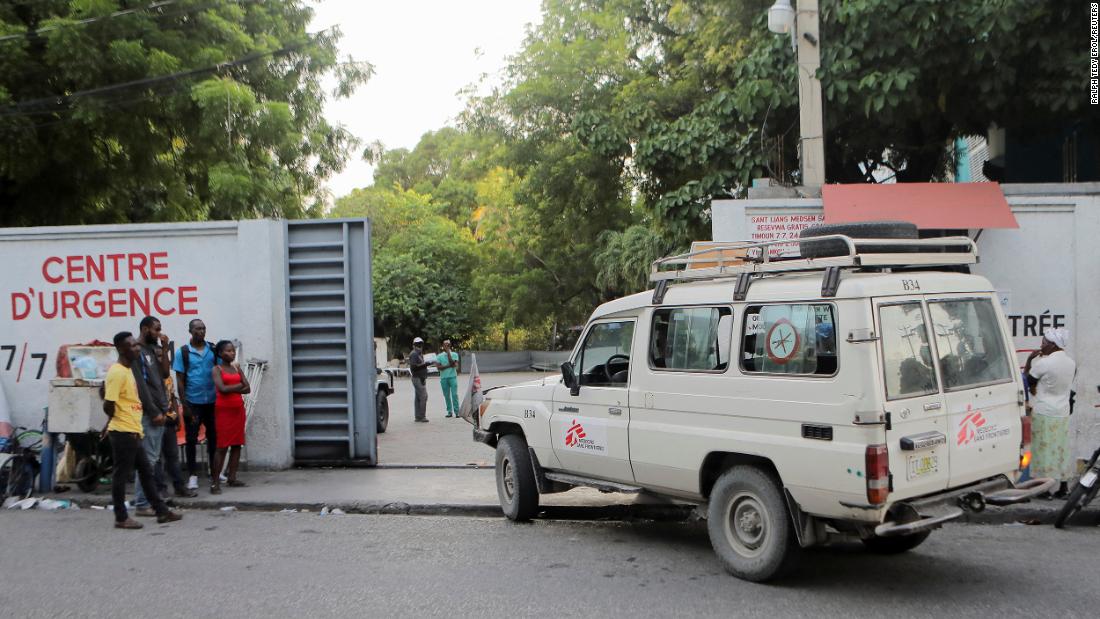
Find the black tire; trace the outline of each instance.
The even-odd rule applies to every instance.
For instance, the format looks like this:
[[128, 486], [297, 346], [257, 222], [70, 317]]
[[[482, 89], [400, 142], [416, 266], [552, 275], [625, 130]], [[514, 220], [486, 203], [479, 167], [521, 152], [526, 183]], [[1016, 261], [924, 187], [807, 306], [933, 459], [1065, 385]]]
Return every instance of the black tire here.
[[737, 466], [726, 471], [717, 481], [711, 493], [708, 508], [708, 531], [712, 546], [727, 571], [739, 578], [754, 582], [764, 582], [780, 576], [793, 567], [800, 552], [800, 547], [795, 535], [789, 511], [783, 496], [780, 482], [772, 474], [752, 466]]
[[511, 520], [519, 522], [531, 520], [537, 513], [539, 505], [539, 495], [533, 469], [526, 442], [521, 435], [510, 434], [500, 437], [496, 450], [496, 478], [498, 495], [504, 515]]
[[887, 555], [899, 554], [914, 549], [925, 541], [930, 535], [931, 531], [924, 531], [924, 532], [901, 536], [879, 537], [878, 536], [861, 540], [870, 552], [878, 554]]
[[1061, 529], [1074, 514], [1085, 507], [1092, 499], [1100, 488], [1100, 484], [1096, 484], [1093, 488], [1088, 488], [1078, 483], [1069, 495], [1064, 506], [1060, 511], [1054, 522], [1055, 528]]
[[33, 494], [34, 486], [34, 475], [28, 471], [24, 456], [14, 456], [5, 463], [5, 467], [7, 467], [7, 482], [3, 494], [7, 497], [16, 497], [20, 499], [24, 499], [29, 497]]
[[[916, 225], [911, 223], [887, 221], [888, 222], [865, 222], [815, 225], [800, 231], [800, 252], [803, 258], [819, 258], [848, 255], [849, 251], [846, 243], [838, 239], [815, 241], [805, 239], [822, 236], [840, 234], [856, 239], [888, 239], [911, 240], [919, 239]], [[881, 246], [870, 245], [857, 247], [858, 253], [910, 253], [920, 249], [912, 246]]]
[[85, 457], [79, 460], [75, 468], [74, 474], [78, 488], [83, 492], [88, 493], [94, 492], [98, 488], [99, 482], [99, 471], [95, 461], [92, 457]]
[[377, 394], [376, 404], [377, 420], [377, 434], [385, 433], [388, 426], [389, 412], [388, 400], [387, 393], [380, 389]]

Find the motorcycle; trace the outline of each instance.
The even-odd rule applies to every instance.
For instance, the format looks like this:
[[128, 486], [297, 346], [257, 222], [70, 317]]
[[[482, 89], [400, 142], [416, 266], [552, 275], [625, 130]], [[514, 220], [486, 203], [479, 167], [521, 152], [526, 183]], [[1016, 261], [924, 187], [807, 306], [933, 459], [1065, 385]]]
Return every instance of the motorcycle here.
[[1059, 529], [1063, 528], [1065, 524], [1073, 515], [1087, 506], [1100, 490], [1100, 447], [1092, 456], [1085, 473], [1069, 496], [1064, 506], [1055, 520], [1054, 526]]

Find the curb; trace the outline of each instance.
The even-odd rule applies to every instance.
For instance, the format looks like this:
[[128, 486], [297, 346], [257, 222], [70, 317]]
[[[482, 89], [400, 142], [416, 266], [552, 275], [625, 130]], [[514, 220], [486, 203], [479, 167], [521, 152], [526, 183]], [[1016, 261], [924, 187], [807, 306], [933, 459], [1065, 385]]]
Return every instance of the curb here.
[[[176, 500], [176, 507], [187, 510], [217, 511], [231, 506], [236, 511], [259, 512], [280, 512], [284, 510], [296, 510], [301, 513], [319, 513], [322, 508], [339, 508], [348, 514], [477, 517], [503, 517], [499, 504], [430, 503], [411, 504], [406, 502], [346, 501], [299, 503], [258, 501], [242, 502], [201, 500], [197, 501]], [[632, 521], [684, 522], [700, 520], [701, 516], [692, 504], [622, 504], [602, 506], [543, 506], [537, 518], [552, 520]], [[1059, 502], [1051, 505], [1026, 504], [1009, 508], [990, 508], [977, 513], [967, 512], [955, 523], [959, 524], [998, 525], [1014, 524], [1026, 521], [1036, 521], [1044, 525], [1052, 525], [1063, 504]], [[1074, 516], [1069, 525], [1074, 526], [1090, 526], [1100, 524], [1100, 508], [1090, 507]], [[83, 508], [108, 506], [111, 502], [110, 497], [71, 499]]]
[[[240, 502], [224, 501], [195, 501], [175, 500], [176, 509], [191, 510], [218, 511], [231, 507], [235, 511], [260, 512], [280, 512], [286, 510], [296, 510], [301, 513], [319, 513], [322, 508], [339, 508], [347, 514], [374, 515], [401, 515], [479, 517], [503, 517], [500, 506], [496, 504], [428, 503], [414, 504], [403, 502], [346, 502], [338, 501], [318, 503], [269, 502], [261, 501]], [[544, 506], [540, 510], [537, 518], [555, 520], [585, 520], [649, 521], [678, 522], [693, 519], [694, 505], [643, 505], [581, 506]], [[111, 503], [110, 497], [68, 499], [85, 509], [96, 507], [107, 508]]]

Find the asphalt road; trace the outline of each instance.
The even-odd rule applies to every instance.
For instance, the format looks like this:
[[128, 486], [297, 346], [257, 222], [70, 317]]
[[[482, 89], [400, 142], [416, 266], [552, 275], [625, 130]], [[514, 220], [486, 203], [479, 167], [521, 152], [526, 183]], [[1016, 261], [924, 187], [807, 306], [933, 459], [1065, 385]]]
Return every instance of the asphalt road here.
[[147, 527], [144, 531], [115, 531], [108, 512], [84, 510], [77, 512], [0, 512], [0, 608], [10, 617], [179, 616], [288, 617], [292, 616], [663, 617], [681, 616], [846, 617], [1026, 616], [1095, 617], [1100, 598], [1096, 573], [1100, 531], [1094, 527], [1058, 531], [1048, 526], [948, 526], [911, 554], [889, 557], [867, 554], [857, 544], [810, 551], [792, 577], [777, 585], [755, 585], [726, 576], [714, 557], [701, 524], [544, 521], [518, 526], [501, 519], [220, 512], [189, 512], [180, 524]]

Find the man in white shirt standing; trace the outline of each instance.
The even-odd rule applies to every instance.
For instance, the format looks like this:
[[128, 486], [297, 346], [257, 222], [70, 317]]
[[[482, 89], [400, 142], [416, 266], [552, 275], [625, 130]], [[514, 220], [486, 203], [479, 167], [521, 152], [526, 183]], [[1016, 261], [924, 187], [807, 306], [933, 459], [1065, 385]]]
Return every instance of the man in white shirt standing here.
[[1076, 371], [1076, 363], [1064, 350], [1069, 334], [1064, 328], [1048, 329], [1044, 334], [1040, 350], [1034, 352], [1028, 357], [1025, 369], [1029, 382], [1033, 429], [1031, 477], [1050, 477], [1061, 483], [1059, 494], [1064, 494], [1066, 482], [1072, 474], [1072, 447], [1070, 443], [1070, 395]]

